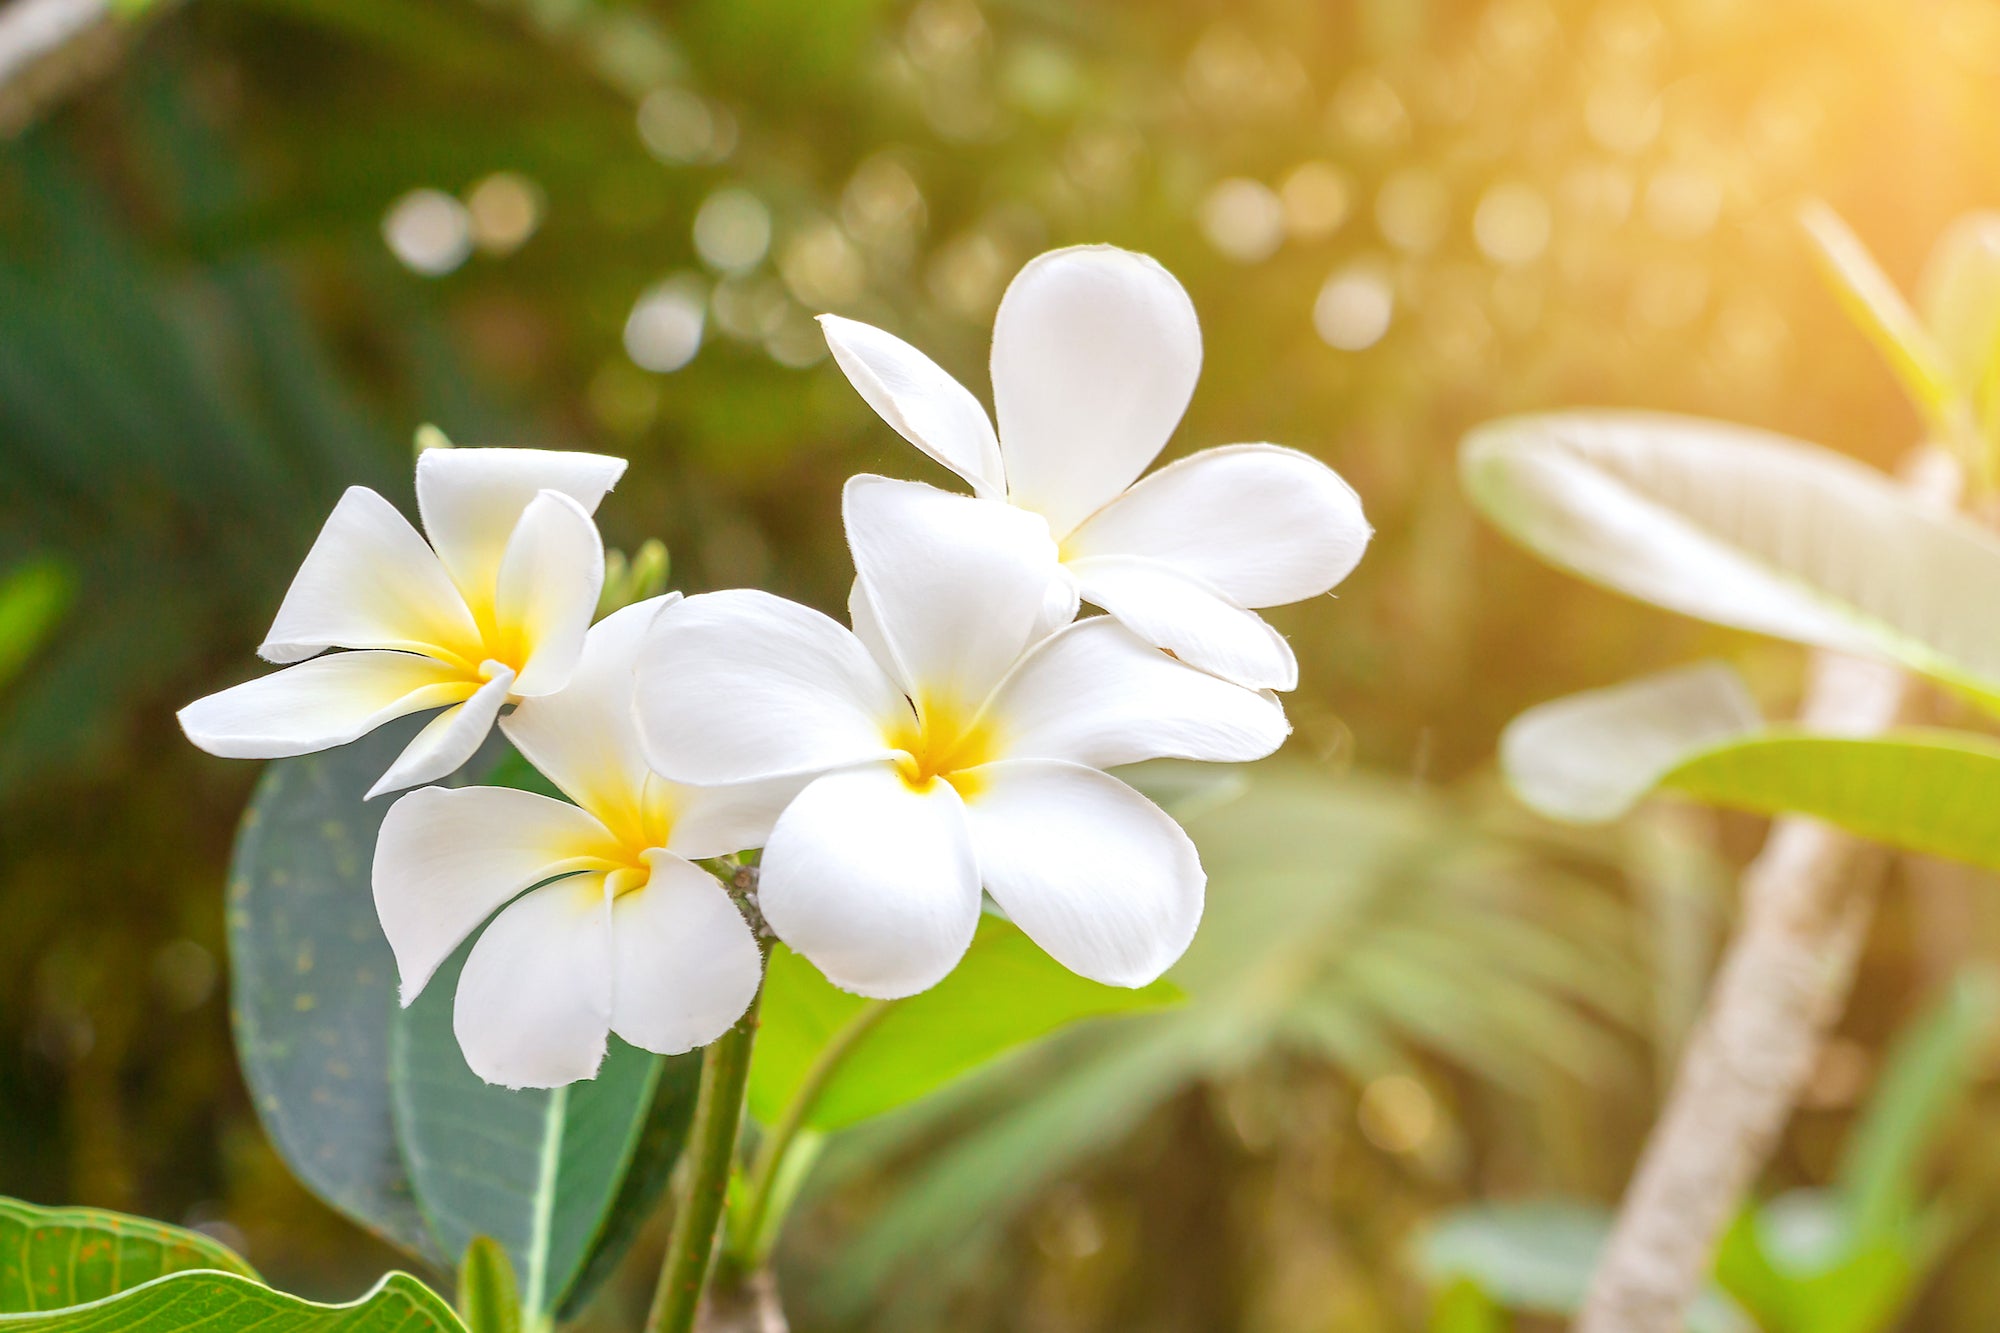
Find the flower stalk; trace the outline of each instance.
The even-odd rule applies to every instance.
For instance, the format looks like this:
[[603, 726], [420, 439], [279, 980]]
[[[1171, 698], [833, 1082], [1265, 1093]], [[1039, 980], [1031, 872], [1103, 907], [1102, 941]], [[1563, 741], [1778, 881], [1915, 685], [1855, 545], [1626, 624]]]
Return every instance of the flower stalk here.
[[689, 1333], [694, 1328], [728, 1191], [742, 1115], [762, 992], [737, 1023], [708, 1047], [703, 1063], [695, 1111], [686, 1152], [688, 1168], [644, 1333]]

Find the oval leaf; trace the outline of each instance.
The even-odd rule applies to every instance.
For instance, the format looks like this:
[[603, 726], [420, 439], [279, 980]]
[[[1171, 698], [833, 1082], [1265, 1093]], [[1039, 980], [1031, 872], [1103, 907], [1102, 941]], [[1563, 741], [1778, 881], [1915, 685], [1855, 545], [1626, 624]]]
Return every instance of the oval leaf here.
[[1743, 427], [1650, 413], [1574, 412], [1505, 419], [1468, 436], [1460, 456], [1463, 484], [1475, 504], [1511, 537], [1561, 568], [1669, 610], [1818, 647], [1888, 659], [1945, 681], [1993, 706], [2000, 693], [2000, 602], [1966, 596], [1966, 590], [2000, 587], [2000, 541], [1961, 517], [1931, 512], [1878, 472], [1824, 449]]
[[462, 1333], [465, 1329], [442, 1299], [408, 1274], [391, 1273], [363, 1298], [345, 1305], [321, 1305], [275, 1291], [249, 1278], [222, 1272], [188, 1272], [162, 1277], [101, 1300], [54, 1311], [0, 1315], [0, 1329], [39, 1333], [212, 1333]]
[[1993, 816], [2000, 803], [2000, 743], [1975, 734], [1909, 728], [1873, 738], [1848, 738], [1778, 730], [1695, 755], [1665, 775], [1661, 784], [1708, 802], [1764, 814], [1799, 813], [1822, 819], [1861, 836], [1915, 852], [1963, 861], [1988, 869], [2000, 869], [2000, 821]]
[[636, 1049], [614, 1038], [597, 1078], [554, 1090], [511, 1090], [484, 1083], [465, 1063], [451, 1026], [457, 976], [470, 945], [462, 947], [395, 1023], [390, 1060], [395, 1124], [404, 1157], [431, 1232], [445, 1253], [460, 1253], [479, 1235], [499, 1242], [519, 1278], [522, 1307], [534, 1318], [580, 1302], [585, 1271], [596, 1278], [611, 1266], [657, 1198], [687, 1132], [699, 1076], [699, 1053], [669, 1059]]
[[[370, 880], [375, 838], [391, 801], [364, 802], [363, 795], [414, 735], [422, 717], [389, 724], [348, 747], [269, 763], [241, 823], [230, 875], [227, 914], [233, 1019], [239, 1059], [264, 1128], [294, 1173], [331, 1206], [411, 1253], [439, 1259], [459, 1252], [432, 1248], [397, 1151], [388, 1087], [388, 1036], [397, 1001], [395, 961], [375, 915]], [[491, 748], [466, 766], [476, 773], [493, 764]]]
[[1740, 679], [1720, 664], [1707, 664], [1539, 705], [1518, 717], [1502, 737], [1501, 760], [1509, 784], [1525, 803], [1548, 817], [1581, 824], [1618, 818], [1655, 787], [1675, 790], [1712, 804], [1764, 814], [1804, 814], [1899, 848], [2000, 870], [2000, 823], [1991, 814], [2000, 804], [2000, 741], [1972, 733], [1911, 727], [1864, 739], [1761, 726]]
[[229, 1249], [206, 1236], [152, 1220], [88, 1208], [45, 1208], [0, 1196], [0, 1285], [0, 1313], [41, 1311], [93, 1302], [174, 1272], [217, 1270], [255, 1279], [256, 1273]]
[[1070, 973], [1003, 918], [983, 916], [973, 944], [957, 968], [933, 989], [891, 1004], [878, 1016], [864, 1017], [873, 1002], [834, 987], [809, 963], [781, 945], [774, 947], [768, 966], [759, 1037], [751, 1071], [749, 1104], [752, 1115], [767, 1126], [776, 1122], [804, 1084], [820, 1054], [859, 1018], [869, 1023], [824, 1084], [803, 1124], [820, 1132], [841, 1128], [914, 1100], [1010, 1049], [1086, 1017], [1157, 1009], [1177, 1002], [1181, 992], [1164, 980], [1136, 990], [1105, 986]]
[[1520, 714], [1503, 730], [1498, 751], [1505, 779], [1526, 805], [1551, 818], [1576, 823], [1606, 822], [1624, 814], [1689, 755], [1762, 730], [1764, 721], [1740, 676], [1722, 663], [1708, 662], [1541, 704]]

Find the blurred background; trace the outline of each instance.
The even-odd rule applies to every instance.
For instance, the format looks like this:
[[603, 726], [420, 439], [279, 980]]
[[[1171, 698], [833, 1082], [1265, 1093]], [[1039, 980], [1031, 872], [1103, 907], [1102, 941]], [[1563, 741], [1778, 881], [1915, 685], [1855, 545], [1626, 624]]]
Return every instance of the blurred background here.
[[[1539, 825], [1509, 804], [1490, 771], [1497, 730], [1526, 704], [1713, 652], [1730, 656], [1779, 707], [1797, 684], [1798, 654], [1650, 613], [1552, 573], [1484, 531], [1455, 485], [1457, 438], [1491, 415], [1574, 404], [1655, 406], [1767, 425], [1891, 467], [1919, 429], [1892, 382], [1820, 284], [1791, 217], [1802, 196], [1830, 200], [1906, 285], [1949, 221], [2000, 196], [2000, 1], [1960, 0], [191, 0], [15, 0], [0, 7], [0, 921], [0, 1193], [136, 1211], [212, 1229], [295, 1290], [347, 1297], [398, 1258], [295, 1185], [263, 1137], [230, 1049], [222, 890], [234, 823], [257, 773], [185, 745], [171, 711], [257, 671], [252, 649], [339, 490], [366, 483], [408, 506], [412, 434], [617, 452], [634, 464], [600, 516], [613, 546], [664, 538], [683, 590], [756, 584], [839, 613], [850, 578], [834, 497], [856, 469], [946, 480], [868, 411], [829, 362], [811, 316], [838, 310], [913, 340], [985, 397], [989, 322], [1008, 277], [1045, 247], [1098, 240], [1152, 252], [1186, 283], [1204, 324], [1206, 374], [1169, 453], [1257, 438], [1311, 450], [1357, 486], [1379, 535], [1338, 596], [1274, 613], [1303, 662], [1293, 741], [1241, 794], [1197, 789], [1182, 804], [1215, 879], [1183, 1010], [1084, 1029], [833, 1146], [780, 1264], [799, 1330], [1370, 1330], [1505, 1327], [1440, 1272], [1436, 1227], [1475, 1201], [1615, 1199], [1663, 1089], [1731, 910], [1730, 869], [1756, 847], [1758, 824], [1667, 807], [1590, 835]], [[1764, 1185], [1765, 1198], [1834, 1180], [1893, 1040], [2000, 941], [1993, 886], [1967, 871], [1900, 863], [1850, 1012]], [[1864, 1327], [2000, 1327], [1999, 1105], [1982, 1028], [1906, 1123], [1905, 1176], [1949, 1221], [1907, 1260], [1910, 1303]], [[596, 1318], [618, 1328], [647, 1278], [645, 1246]]]

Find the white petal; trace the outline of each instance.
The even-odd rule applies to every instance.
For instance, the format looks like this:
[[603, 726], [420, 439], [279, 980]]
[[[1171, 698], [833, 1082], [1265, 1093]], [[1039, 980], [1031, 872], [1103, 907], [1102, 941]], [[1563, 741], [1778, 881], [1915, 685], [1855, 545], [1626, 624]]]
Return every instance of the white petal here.
[[1268, 444], [1244, 444], [1204, 450], [1144, 478], [1093, 516], [1065, 540], [1065, 555], [1073, 559], [1104, 555], [1137, 555], [1159, 561], [1202, 579], [1242, 605], [1253, 608], [1280, 605], [1322, 594], [1344, 579], [1358, 563], [1371, 535], [1358, 496], [1336, 472], [1305, 453]]
[[920, 351], [895, 336], [867, 324], [829, 314], [818, 317], [834, 359], [864, 400], [900, 435], [972, 485], [977, 495], [999, 497], [1006, 493], [998, 441], [986, 410], [966, 388]]
[[923, 792], [913, 791], [891, 765], [869, 765], [821, 777], [806, 788], [780, 818], [761, 860], [759, 903], [773, 931], [843, 989], [877, 998], [900, 998], [929, 988], [951, 971], [970, 944], [980, 912], [980, 888], [959, 798], [949, 783], [934, 779]]
[[587, 453], [509, 448], [426, 449], [417, 459], [416, 493], [425, 531], [457, 586], [480, 598], [495, 586], [503, 553], [525, 509], [541, 490], [554, 490], [572, 498], [590, 514], [627, 468], [624, 459]]
[[1067, 566], [1060, 566], [1045, 589], [1041, 610], [1030, 638], [1030, 643], [1036, 643], [1072, 622], [1080, 611], [1080, 590], [1077, 578]]
[[675, 784], [655, 775], [651, 781], [672, 814], [666, 850], [693, 861], [764, 846], [783, 811], [811, 779], [805, 774], [745, 783], [697, 787]]
[[989, 702], [986, 717], [997, 733], [1006, 759], [1063, 759], [1100, 769], [1159, 757], [1236, 762], [1258, 759], [1276, 750], [1290, 730], [1275, 695], [1248, 690], [1178, 662], [1140, 640], [1110, 617], [1091, 617], [1062, 630], [1035, 648]]
[[430, 547], [390, 502], [368, 488], [352, 487], [338, 501], [290, 586], [259, 653], [274, 663], [298, 662], [331, 647], [443, 651], [477, 664], [479, 633], [466, 604]]
[[614, 827], [633, 828], [641, 821], [646, 788], [651, 776], [640, 741], [633, 708], [635, 671], [647, 631], [656, 615], [681, 597], [672, 593], [621, 608], [588, 630], [578, 661], [565, 686], [556, 692], [522, 700], [500, 726], [508, 738], [537, 769], [569, 797]]
[[1031, 642], [1050, 582], [1060, 571], [1056, 547], [1041, 518], [1004, 503], [960, 496], [920, 483], [863, 475], [851, 478], [842, 493], [845, 524], [858, 575], [876, 618], [876, 629], [892, 655], [888, 665], [911, 697], [975, 708]]
[[1119, 780], [1080, 765], [1041, 761], [1002, 762], [971, 771], [966, 815], [984, 886], [1028, 936], [1070, 970], [1104, 984], [1135, 987], [1152, 982], [1187, 949], [1202, 914], [1205, 878], [1194, 844], [1167, 813]]
[[1084, 596], [1116, 617], [1125, 627], [1153, 646], [1168, 650], [1184, 662], [1253, 689], [1292, 690], [1297, 686], [1297, 660], [1285, 639], [1258, 616], [1207, 583], [1153, 559], [1126, 556], [1101, 556], [1072, 563]]
[[431, 788], [410, 792], [391, 805], [378, 834], [373, 865], [373, 892], [378, 916], [397, 960], [403, 1004], [415, 1000], [443, 960], [493, 911], [533, 884], [619, 856], [620, 850], [602, 824], [577, 807], [535, 793], [495, 787]]
[[561, 688], [575, 667], [598, 602], [605, 574], [602, 541], [589, 514], [571, 497], [545, 489], [528, 503], [506, 548], [495, 584], [494, 619], [496, 637], [517, 670], [515, 693], [529, 698]]
[[894, 655], [881, 629], [879, 615], [858, 576], [851, 585], [848, 603], [849, 618], [852, 631], [878, 663], [890, 664], [894, 662]]
[[458, 669], [406, 652], [364, 651], [337, 653], [306, 661], [198, 700], [179, 711], [177, 718], [191, 742], [209, 753], [231, 758], [277, 758], [313, 752], [350, 742], [391, 719], [465, 699], [474, 687]]
[[526, 894], [499, 914], [475, 942], [461, 975], [454, 1006], [454, 1029], [469, 1067], [485, 1081], [507, 1087], [556, 1087], [594, 1076], [604, 1056], [611, 1015], [614, 959], [603, 875], [589, 874], [561, 880]]
[[1198, 322], [1189, 297], [1170, 273], [1146, 256], [1105, 246], [1089, 246], [1055, 251], [1032, 260], [1010, 284], [997, 313], [991, 361], [995, 403], [1010, 499], [1043, 514], [1059, 538], [1131, 483], [1162, 449], [1179, 421], [1198, 379], [1202, 353]]
[[886, 721], [908, 713], [908, 704], [853, 633], [814, 610], [759, 591], [735, 590], [691, 597], [661, 611], [646, 638], [636, 675], [638, 720], [648, 762], [661, 775], [689, 784], [721, 784], [821, 771], [891, 754], [882, 734]]
[[740, 1018], [757, 992], [763, 964], [756, 940], [744, 918], [714, 876], [668, 853], [649, 855], [652, 873], [645, 887], [617, 897], [612, 910], [612, 936], [615, 955], [611, 1029], [632, 1045], [663, 1054], [678, 1054], [712, 1042]]
[[513, 672], [503, 669], [462, 703], [443, 710], [418, 733], [387, 772], [366, 793], [367, 798], [438, 780], [451, 774], [470, 760], [490, 733], [500, 709], [507, 700], [513, 681]]

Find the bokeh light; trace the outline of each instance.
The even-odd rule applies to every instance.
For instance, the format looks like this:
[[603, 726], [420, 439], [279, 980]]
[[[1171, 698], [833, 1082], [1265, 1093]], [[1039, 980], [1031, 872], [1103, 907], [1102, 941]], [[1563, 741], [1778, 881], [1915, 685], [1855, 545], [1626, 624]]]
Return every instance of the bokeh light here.
[[438, 189], [422, 188], [403, 195], [390, 206], [382, 221], [382, 234], [392, 253], [411, 270], [427, 276], [442, 276], [460, 267], [473, 251], [472, 220], [468, 208], [454, 197]]
[[633, 363], [646, 370], [667, 374], [680, 369], [693, 359], [701, 346], [706, 318], [706, 299], [702, 281], [692, 275], [677, 275], [647, 290], [634, 305], [624, 326], [624, 348]]
[[701, 258], [715, 268], [730, 272], [752, 268], [763, 260], [771, 242], [772, 224], [769, 208], [753, 193], [738, 186], [715, 191], [703, 201], [693, 220], [693, 244]]

